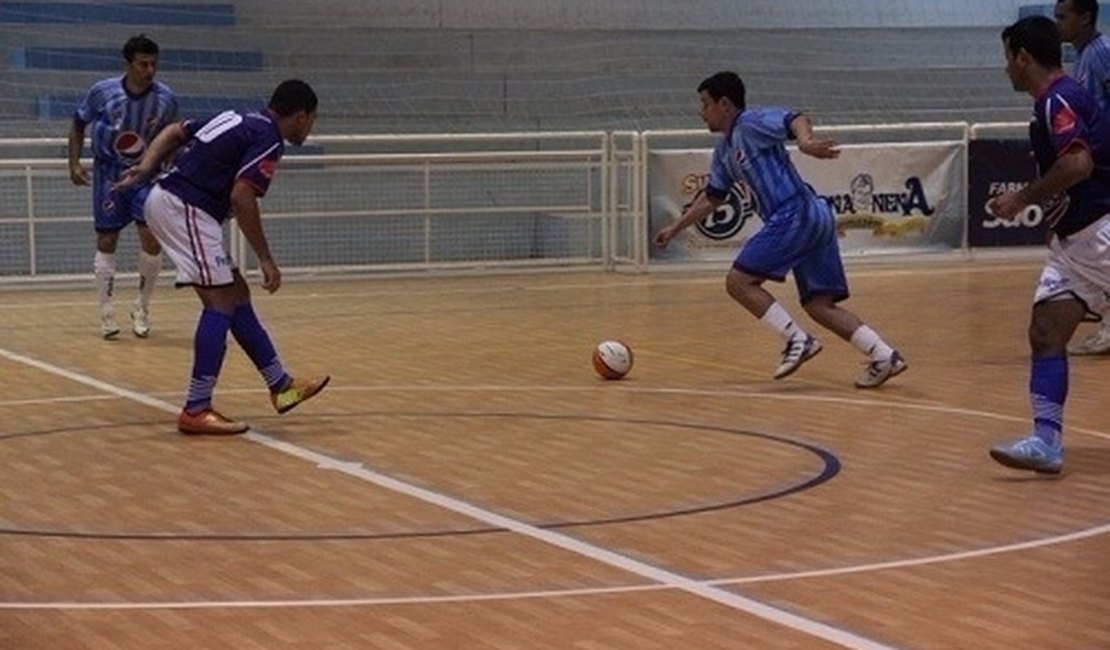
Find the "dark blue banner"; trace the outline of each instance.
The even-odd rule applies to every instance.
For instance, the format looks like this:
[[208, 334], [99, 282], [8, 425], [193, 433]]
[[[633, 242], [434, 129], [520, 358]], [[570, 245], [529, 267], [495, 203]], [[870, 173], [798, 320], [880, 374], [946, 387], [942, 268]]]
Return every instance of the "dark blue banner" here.
[[986, 205], [991, 198], [1007, 192], [1020, 189], [1035, 178], [1036, 170], [1028, 140], [972, 140], [969, 144], [969, 168], [968, 205], [969, 213], [968, 246], [973, 247], [1044, 245], [1049, 229], [1040, 206], [1030, 206], [1015, 218], [1009, 221], [995, 218], [987, 214]]

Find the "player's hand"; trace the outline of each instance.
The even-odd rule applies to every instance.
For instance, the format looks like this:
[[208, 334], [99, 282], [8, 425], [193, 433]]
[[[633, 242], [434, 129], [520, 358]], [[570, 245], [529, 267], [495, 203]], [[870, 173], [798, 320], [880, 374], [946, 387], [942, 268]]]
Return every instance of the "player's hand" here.
[[660, 229], [654, 236], [653, 241], [656, 246], [660, 248], [666, 248], [669, 243], [677, 233], [673, 223]]
[[272, 260], [260, 261], [260, 268], [263, 278], [261, 287], [273, 295], [281, 286], [281, 271]]
[[71, 180], [74, 185], [85, 186], [90, 185], [90, 178], [88, 172], [80, 162], [77, 162], [70, 165], [69, 170]]
[[130, 188], [141, 182], [145, 177], [149, 175], [149, 171], [142, 169], [138, 164], [125, 170], [120, 177], [118, 181], [112, 184], [112, 188], [118, 191]]
[[839, 157], [840, 153], [838, 142], [828, 139], [817, 139], [813, 138], [805, 142], [799, 142], [798, 148], [803, 153], [812, 157], [820, 159], [833, 159]]
[[1013, 219], [1027, 207], [1027, 204], [1019, 198], [1017, 192], [1009, 192], [990, 199], [987, 203], [986, 208], [988, 214], [994, 217], [1008, 221]]

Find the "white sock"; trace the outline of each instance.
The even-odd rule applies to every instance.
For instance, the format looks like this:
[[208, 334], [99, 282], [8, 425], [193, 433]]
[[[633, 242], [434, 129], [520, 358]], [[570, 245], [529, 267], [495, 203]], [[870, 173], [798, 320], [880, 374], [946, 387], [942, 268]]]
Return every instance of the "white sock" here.
[[784, 340], [788, 341], [807, 336], [807, 333], [798, 326], [796, 322], [784, 308], [776, 300], [768, 309], [760, 319], [763, 324], [776, 333]]
[[116, 255], [112, 253], [105, 253], [97, 251], [94, 257], [94, 271], [99, 303], [102, 312], [111, 309], [111, 304], [116, 266]]
[[155, 255], [151, 255], [140, 249], [138, 263], [138, 270], [140, 278], [139, 295], [136, 304], [144, 310], [148, 309], [157, 278], [161, 269], [162, 259], [161, 254]]
[[859, 327], [852, 335], [850, 340], [851, 344], [873, 360], [882, 360], [889, 359], [893, 352], [892, 348], [882, 340], [878, 333], [865, 324]]

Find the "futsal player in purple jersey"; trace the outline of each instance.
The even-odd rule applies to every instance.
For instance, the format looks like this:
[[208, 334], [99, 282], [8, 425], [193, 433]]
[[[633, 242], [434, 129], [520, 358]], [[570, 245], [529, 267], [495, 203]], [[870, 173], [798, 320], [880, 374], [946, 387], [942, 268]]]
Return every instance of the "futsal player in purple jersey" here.
[[[1097, 0], [1058, 0], [1055, 9], [1055, 16], [1062, 41], [1069, 42], [1078, 50], [1078, 56], [1072, 76], [1094, 96], [1104, 114], [1110, 110], [1110, 39], [1097, 30], [1099, 6]], [[1101, 327], [1070, 350], [1071, 354], [1082, 355], [1110, 354], [1110, 314], [1104, 313]]]
[[95, 83], [83, 98], [75, 111], [68, 137], [68, 161], [71, 180], [75, 185], [89, 185], [91, 177], [80, 161], [87, 127], [91, 125], [91, 145], [94, 162], [92, 178], [94, 226], [97, 234], [94, 267], [101, 321], [101, 335], [106, 339], [115, 339], [120, 331], [112, 302], [119, 232], [131, 222], [135, 222], [141, 246], [138, 263], [140, 281], [139, 294], [131, 310], [133, 334], [144, 339], [150, 334], [149, 304], [161, 263], [161, 247], [146, 226], [142, 212], [149, 184], [139, 185], [122, 192], [113, 188], [123, 171], [137, 162], [148, 145], [163, 128], [177, 119], [177, 100], [168, 86], [156, 81], [159, 46], [143, 34], [128, 39], [123, 48], [126, 70], [124, 77], [115, 76]]
[[1047, 17], [1033, 16], [1021, 19], [1002, 32], [1007, 73], [1015, 90], [1030, 94], [1035, 99], [1030, 137], [1039, 177], [1021, 189], [994, 197], [987, 206], [996, 217], [1010, 220], [1031, 204], [1043, 204], [1050, 226], [1049, 253], [1034, 296], [1029, 333], [1032, 354], [1030, 388], [1033, 417], [1033, 435], [991, 448], [990, 456], [1007, 467], [1056, 475], [1062, 468], [1062, 425], [1069, 377], [1066, 345], [1083, 319], [1098, 320], [1107, 310], [1110, 293], [1110, 120], [1100, 110], [1094, 97], [1064, 72], [1061, 66], [1060, 36], [1055, 23]]
[[869, 357], [866, 369], [854, 382], [858, 388], [876, 388], [908, 368], [903, 356], [854, 314], [836, 304], [850, 296], [839, 250], [835, 219], [829, 205], [800, 177], [783, 144], [796, 138], [800, 152], [823, 160], [840, 155], [835, 142], [814, 137], [810, 118], [799, 112], [777, 107], [746, 107], [744, 82], [733, 72], [719, 72], [704, 80], [698, 87], [702, 117], [710, 131], [723, 134], [715, 147], [707, 188], [677, 220], [657, 231], [654, 243], [664, 248], [678, 232], [711, 214], [726, 198], [731, 185], [743, 181], [757, 197], [765, 225], [741, 248], [725, 280], [728, 294], [786, 342], [781, 362], [774, 374], [775, 380], [787, 377], [821, 350], [821, 343], [803, 329], [762, 285], [766, 280], [781, 281], [792, 270], [804, 310], [818, 323], [841, 337]]
[[277, 86], [265, 110], [255, 113], [227, 111], [206, 120], [187, 120], [169, 126], [156, 138], [136, 166], [127, 171], [118, 188], [131, 187], [148, 177], [173, 155], [173, 166], [157, 180], [144, 205], [148, 224], [177, 269], [177, 286], [192, 285], [203, 305], [194, 340], [194, 362], [186, 401], [178, 420], [178, 429], [185, 434], [233, 434], [245, 432], [250, 426], [226, 417], [213, 408], [213, 393], [226, 352], [227, 336], [229, 331], [256, 366], [270, 390], [272, 405], [282, 414], [321, 391], [331, 378], [294, 379], [286, 370], [269, 335], [253, 309], [249, 287], [229, 255], [224, 238], [223, 223], [232, 216], [255, 253], [262, 273], [262, 287], [272, 294], [281, 287], [281, 272], [273, 258], [262, 225], [258, 198], [266, 194], [284, 151], [284, 140], [300, 146], [309, 135], [316, 119], [317, 96], [308, 84], [299, 80], [286, 80]]

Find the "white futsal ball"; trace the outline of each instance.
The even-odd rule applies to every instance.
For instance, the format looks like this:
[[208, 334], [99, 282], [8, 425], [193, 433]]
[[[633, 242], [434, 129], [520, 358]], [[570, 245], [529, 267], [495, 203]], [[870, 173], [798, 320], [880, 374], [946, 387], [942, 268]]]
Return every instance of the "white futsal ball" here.
[[601, 377], [608, 380], [622, 379], [631, 369], [633, 364], [633, 354], [630, 348], [621, 341], [613, 340], [606, 340], [598, 344], [593, 351], [592, 360], [594, 368]]

